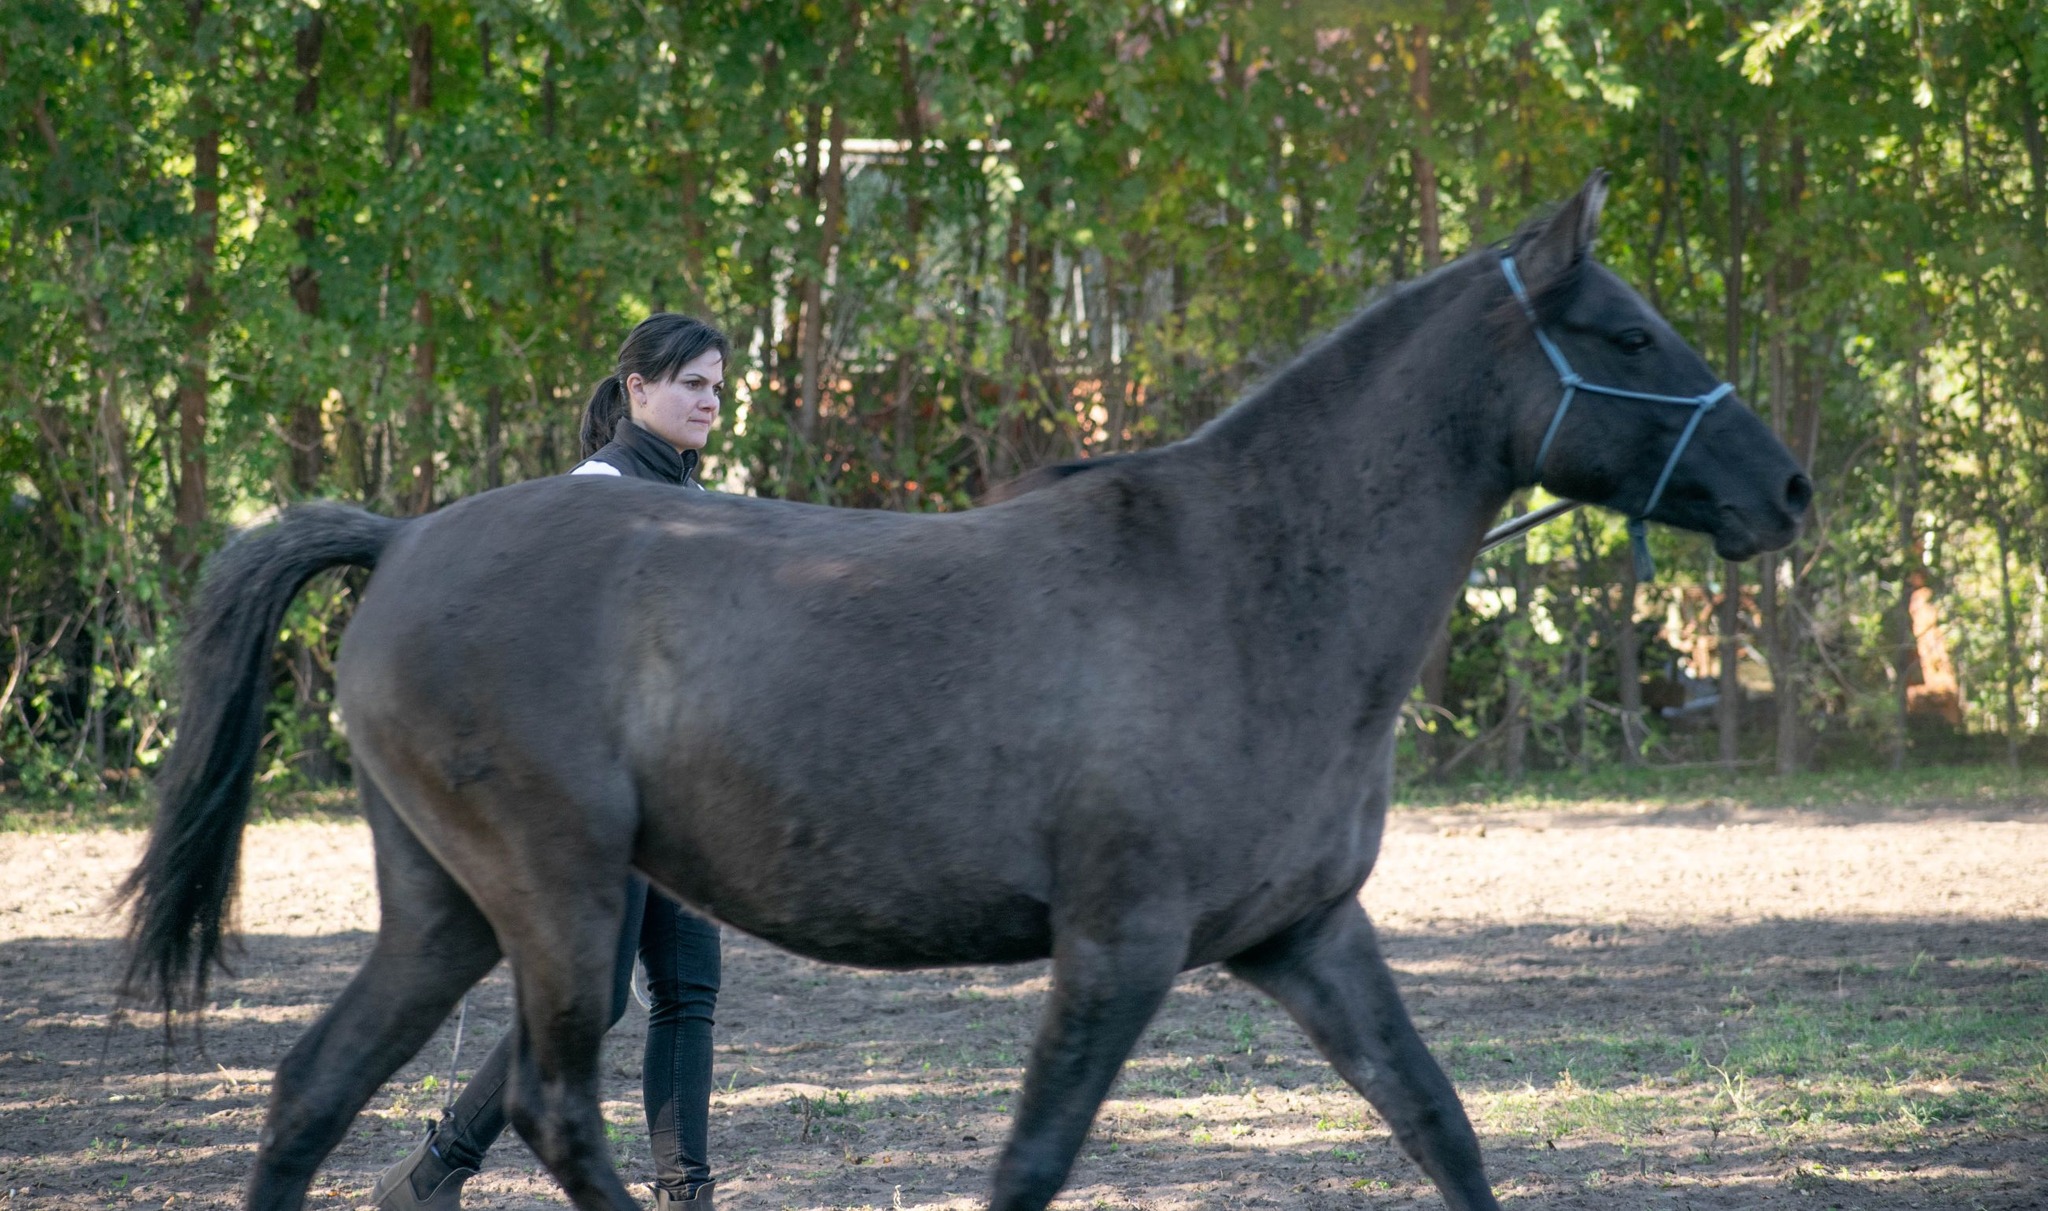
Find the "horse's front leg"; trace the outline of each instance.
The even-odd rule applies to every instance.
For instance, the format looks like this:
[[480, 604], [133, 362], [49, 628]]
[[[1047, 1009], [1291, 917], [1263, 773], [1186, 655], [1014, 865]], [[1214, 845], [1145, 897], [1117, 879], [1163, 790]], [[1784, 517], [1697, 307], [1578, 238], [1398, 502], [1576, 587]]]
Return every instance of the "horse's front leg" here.
[[1120, 1067], [1182, 967], [1188, 944], [1184, 914], [1152, 905], [1113, 912], [1098, 909], [1082, 922], [1055, 923], [1053, 992], [1029, 1061], [1011, 1137], [996, 1170], [991, 1211], [1041, 1211], [1064, 1184], [1096, 1113]]
[[1342, 1076], [1365, 1096], [1388, 1123], [1401, 1147], [1429, 1176], [1454, 1211], [1496, 1211], [1498, 1205], [1487, 1182], [1476, 1136], [1455, 1092], [1412, 1025], [1365, 912], [1355, 899], [1348, 900], [1230, 961], [1231, 970], [1281, 1002]]

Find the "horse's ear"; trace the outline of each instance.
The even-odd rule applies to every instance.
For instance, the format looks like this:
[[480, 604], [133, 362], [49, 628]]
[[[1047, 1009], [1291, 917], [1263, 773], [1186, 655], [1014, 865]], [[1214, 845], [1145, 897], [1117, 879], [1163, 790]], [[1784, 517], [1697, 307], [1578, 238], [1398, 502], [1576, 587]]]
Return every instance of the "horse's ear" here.
[[1550, 283], [1589, 256], [1608, 191], [1608, 175], [1604, 169], [1596, 169], [1577, 193], [1561, 207], [1550, 220], [1530, 236], [1515, 253], [1523, 275], [1532, 290], [1539, 293]]

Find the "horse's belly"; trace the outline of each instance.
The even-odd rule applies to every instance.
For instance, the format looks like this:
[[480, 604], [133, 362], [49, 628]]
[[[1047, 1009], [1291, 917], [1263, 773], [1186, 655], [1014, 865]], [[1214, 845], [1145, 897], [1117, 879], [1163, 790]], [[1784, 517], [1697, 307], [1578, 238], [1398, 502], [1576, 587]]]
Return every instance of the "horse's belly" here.
[[853, 809], [823, 817], [752, 810], [732, 811], [700, 804], [696, 810], [670, 813], [645, 823], [635, 863], [657, 884], [727, 924], [799, 954], [824, 961], [889, 968], [1030, 960], [1050, 954], [1050, 915], [1041, 862], [1025, 845], [1004, 845], [911, 819], [879, 820]]
[[875, 912], [876, 904], [824, 906], [793, 914], [783, 906], [752, 903], [708, 905], [717, 918], [785, 949], [821, 961], [879, 968], [912, 968], [982, 963], [1017, 962], [1048, 957], [1051, 949], [1049, 914], [1043, 903], [1016, 896], [1006, 901], [984, 900], [933, 905], [933, 911], [913, 916], [899, 912]]
[[[1049, 908], [1043, 900], [1020, 894], [1001, 894], [863, 877], [857, 869], [821, 875], [761, 879], [687, 878], [674, 892], [719, 920], [792, 952], [822, 961], [881, 968], [910, 968], [961, 964], [1015, 962], [1047, 957], [1051, 944]], [[649, 871], [658, 884], [672, 888], [671, 880]]]

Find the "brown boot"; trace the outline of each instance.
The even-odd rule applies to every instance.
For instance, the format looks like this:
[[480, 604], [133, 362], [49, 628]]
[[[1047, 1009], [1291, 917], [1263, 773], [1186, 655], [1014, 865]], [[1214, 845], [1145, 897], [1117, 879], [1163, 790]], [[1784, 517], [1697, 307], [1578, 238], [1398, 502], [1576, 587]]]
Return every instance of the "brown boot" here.
[[686, 1194], [672, 1192], [658, 1185], [653, 1187], [655, 1198], [654, 1211], [714, 1211], [714, 1181], [704, 1181]]
[[[434, 1135], [431, 1131], [412, 1154], [384, 1171], [372, 1189], [370, 1200], [380, 1211], [459, 1211], [461, 1185], [479, 1170], [451, 1165], [433, 1151]], [[421, 1184], [426, 1184], [425, 1194], [420, 1191]]]

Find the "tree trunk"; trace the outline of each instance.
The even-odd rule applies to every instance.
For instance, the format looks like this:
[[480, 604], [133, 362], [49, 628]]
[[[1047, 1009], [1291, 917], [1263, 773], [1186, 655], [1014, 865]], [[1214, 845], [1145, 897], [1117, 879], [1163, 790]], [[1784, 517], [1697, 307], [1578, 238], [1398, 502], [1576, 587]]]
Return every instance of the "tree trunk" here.
[[[914, 317], [921, 266], [921, 241], [925, 218], [925, 113], [914, 61], [907, 38], [899, 33], [895, 42], [901, 97], [899, 126], [906, 145], [904, 174], [906, 199], [905, 263], [903, 271], [907, 288], [901, 294], [909, 302], [908, 311]], [[916, 359], [910, 349], [898, 353], [891, 413], [893, 424], [893, 463], [900, 483], [906, 483], [916, 472], [917, 460], [915, 445], [913, 392], [917, 377]], [[900, 506], [908, 507], [914, 494], [905, 486], [892, 489]]]
[[1107, 338], [1103, 348], [1102, 367], [1106, 416], [1101, 439], [1102, 448], [1107, 451], [1123, 450], [1131, 385], [1124, 353], [1119, 350], [1120, 333], [1129, 334], [1132, 320], [1127, 307], [1127, 294], [1122, 277], [1124, 264], [1105, 249], [1104, 262], [1104, 290]]
[[676, 103], [682, 148], [679, 158], [680, 184], [678, 201], [683, 227], [683, 246], [680, 251], [679, 266], [684, 288], [684, 305], [688, 313], [702, 317], [707, 307], [708, 295], [700, 266], [706, 261], [709, 248], [703, 202], [706, 158], [699, 155], [697, 148], [698, 123], [691, 90], [689, 70], [692, 58], [685, 42], [675, 49], [676, 58], [671, 74], [671, 91]]
[[[314, 120], [318, 105], [320, 85], [319, 71], [324, 34], [324, 13], [319, 9], [308, 9], [304, 24], [295, 32], [295, 65], [303, 81], [292, 106], [299, 145], [294, 159], [293, 224], [301, 261], [288, 272], [289, 289], [297, 312], [309, 329], [323, 314], [320, 278], [314, 261], [318, 244], [316, 162], [313, 155]], [[320, 392], [316, 384], [303, 376], [293, 386], [295, 395], [289, 409], [290, 481], [294, 496], [312, 497], [318, 490], [323, 466], [323, 429]]]
[[2010, 526], [2003, 505], [1995, 506], [1994, 522], [1998, 545], [1999, 585], [2000, 589], [2005, 652], [2004, 703], [2004, 721], [2006, 736], [2006, 757], [2009, 768], [2018, 770], [2020, 754], [2020, 725], [2018, 703], [2018, 687], [2022, 658], [2018, 641], [2018, 632], [2010, 578]]
[[1643, 765], [1643, 742], [1647, 733], [1643, 710], [1639, 636], [1636, 626], [1636, 614], [1639, 590], [1633, 558], [1625, 550], [1621, 562], [1622, 574], [1616, 618], [1616, 641], [1622, 734], [1622, 760], [1627, 767], [1635, 768]]
[[[1777, 748], [1783, 748], [1782, 722], [1785, 702], [1795, 693], [1785, 612], [1781, 608], [1780, 582], [1784, 556], [1778, 552], [1767, 553], [1759, 560], [1758, 612], [1771, 679], [1774, 717], [1780, 722]], [[1778, 271], [1774, 271], [1766, 276], [1766, 312], [1772, 319], [1768, 344], [1769, 418], [1776, 433], [1783, 441], [1791, 409], [1788, 360]], [[1790, 772], [1789, 753], [1775, 752], [1775, 771], [1781, 774]]]
[[[434, 309], [432, 295], [419, 279], [419, 249], [415, 249], [415, 295], [411, 314], [414, 328], [413, 379], [408, 425], [415, 455], [412, 473], [411, 510], [422, 514], [433, 508], [438, 441], [434, 383], [437, 365], [437, 344], [433, 327]], [[411, 165], [416, 172], [423, 169], [424, 145], [422, 128], [433, 103], [433, 30], [430, 23], [422, 19], [414, 24], [409, 38], [409, 106], [414, 116]]]
[[[1515, 603], [1510, 614], [1506, 664], [1507, 682], [1504, 706], [1504, 737], [1503, 772], [1510, 782], [1520, 782], [1526, 775], [1529, 726], [1527, 686], [1530, 678], [1527, 666], [1530, 650], [1524, 634], [1530, 588], [1530, 572], [1526, 544], [1516, 542], [1511, 560], [1511, 580]], [[1526, 494], [1517, 494], [1512, 507], [1512, 516], [1519, 516], [1526, 511]]]
[[1413, 70], [1410, 81], [1412, 100], [1416, 110], [1418, 141], [1412, 152], [1418, 214], [1418, 234], [1424, 273], [1439, 266], [1442, 261], [1440, 204], [1437, 172], [1429, 147], [1433, 138], [1430, 34], [1427, 27], [1418, 25], [1412, 31]]
[[1897, 772], [1905, 767], [1909, 742], [1910, 689], [1918, 666], [1918, 650], [1911, 613], [1911, 601], [1919, 565], [1916, 533], [1917, 523], [1916, 508], [1918, 451], [1917, 426], [1910, 421], [1901, 428], [1897, 448], [1899, 464], [1894, 473], [1895, 497], [1898, 520], [1898, 547], [1901, 568], [1894, 620], [1895, 639], [1894, 674], [1895, 721], [1891, 739], [1890, 768]]
[[1574, 541], [1575, 557], [1571, 587], [1560, 611], [1560, 629], [1569, 635], [1570, 649], [1566, 653], [1565, 678], [1571, 686], [1572, 768], [1580, 771], [1592, 758], [1589, 746], [1590, 651], [1594, 633], [1598, 630], [1597, 618], [1588, 606], [1587, 580], [1592, 565], [1587, 517], [1583, 513], [1574, 519]]
[[[434, 413], [434, 371], [439, 352], [434, 343], [434, 296], [420, 279], [422, 250], [414, 245], [414, 294], [412, 298], [412, 403], [408, 408], [408, 443], [414, 451], [409, 505], [413, 513], [434, 509], [434, 467], [440, 444]], [[410, 71], [406, 101], [412, 114], [412, 170], [419, 173], [426, 160], [425, 118], [434, 108], [434, 26], [418, 19], [407, 42]]]
[[[548, 160], [554, 162], [559, 154], [557, 148], [559, 95], [556, 48], [551, 41], [544, 51], [542, 69], [542, 132]], [[546, 306], [556, 299], [558, 288], [558, 277], [554, 263], [553, 244], [554, 228], [543, 211], [535, 215], [539, 229], [537, 253], [537, 270]], [[544, 432], [552, 434], [552, 423], [544, 426]], [[543, 397], [551, 403], [555, 401], [551, 393]]]
[[[802, 267], [790, 295], [799, 311], [791, 317], [798, 372], [795, 395], [796, 405], [795, 428], [800, 439], [807, 445], [816, 432], [816, 420], [813, 410], [817, 396], [811, 347], [812, 324], [821, 308], [821, 282], [825, 266], [818, 264]], [[824, 171], [825, 114], [823, 102], [812, 101], [806, 108], [804, 139], [804, 173], [799, 185], [799, 196], [809, 201], [813, 208], [821, 208]], [[794, 498], [801, 499], [804, 494], [793, 480], [787, 486]]]
[[[127, 527], [132, 491], [129, 428], [121, 405], [120, 370], [112, 353], [109, 315], [99, 294], [87, 296], [83, 308], [88, 344], [98, 362], [97, 436], [104, 453], [101, 490], [96, 504], [99, 524]], [[74, 246], [74, 252], [82, 258], [91, 255], [87, 250]]]
[[416, 291], [411, 316], [415, 333], [412, 362], [413, 380], [408, 422], [411, 433], [411, 442], [416, 452], [413, 466], [410, 507], [413, 513], [425, 513], [433, 507], [437, 463], [436, 418], [434, 390], [438, 347], [432, 333], [433, 305], [430, 292], [421, 289]]
[[1727, 131], [1727, 183], [1728, 234], [1724, 280], [1724, 375], [1731, 384], [1741, 381], [1742, 321], [1745, 227], [1745, 198], [1744, 161], [1741, 134], [1731, 121]]
[[[823, 296], [843, 226], [845, 104], [830, 104], [829, 127], [825, 118], [826, 104], [814, 100], [807, 109], [805, 136], [808, 144], [806, 194], [814, 203], [820, 216], [814, 264], [807, 269], [800, 293], [802, 312], [796, 340], [801, 379], [798, 400], [797, 428], [807, 445], [818, 440], [821, 430], [827, 334]], [[850, 63], [856, 51], [861, 15], [857, 4], [849, 6], [850, 25], [824, 76], [816, 80], [819, 95], [825, 95], [849, 76]], [[809, 495], [804, 484], [792, 483], [800, 498]]]
[[1759, 560], [1758, 611], [1771, 678], [1773, 718], [1777, 726], [1774, 736], [1774, 772], [1781, 774], [1792, 772], [1796, 765], [1788, 759], [1793, 755], [1777, 750], [1783, 746], [1783, 702], [1796, 693], [1789, 651], [1788, 618], [1780, 583], [1786, 563], [1783, 552], [1773, 552]]
[[[1764, 297], [1763, 314], [1766, 318], [1765, 379], [1766, 419], [1781, 440], [1786, 438], [1792, 409], [1784, 295], [1790, 267], [1781, 259], [1775, 259], [1763, 274]], [[1784, 703], [1795, 693], [1781, 584], [1784, 562], [1781, 552], [1765, 553], [1759, 560], [1757, 610], [1764, 655], [1771, 676], [1773, 720], [1782, 720]], [[1759, 174], [1763, 174], [1777, 148], [1775, 125], [1759, 151]], [[1778, 751], [1782, 737], [1774, 736], [1774, 772], [1787, 773], [1789, 753]], [[1779, 213], [1797, 215], [1797, 196], [1786, 199]], [[1788, 178], [1793, 173], [1790, 156], [1785, 163]], [[1762, 226], [1768, 231], [1769, 207]]]
[[485, 488], [492, 490], [503, 485], [503, 413], [504, 391], [502, 384], [494, 380], [485, 389], [484, 447], [485, 464], [484, 473]]
[[[1919, 678], [1919, 653], [1911, 607], [1913, 595], [1922, 578], [1917, 519], [1922, 376], [1921, 332], [1916, 324], [1908, 370], [1908, 413], [1898, 429], [1896, 447], [1898, 463], [1893, 475], [1897, 516], [1900, 569], [1896, 609], [1895, 702], [1895, 726], [1889, 765], [1895, 771], [1905, 768], [1910, 742], [1911, 687]], [[1909, 283], [1917, 287], [1917, 276], [1908, 272]]]
[[1732, 769], [1739, 759], [1739, 746], [1742, 688], [1739, 680], [1741, 609], [1741, 567], [1732, 561], [1722, 561], [1723, 592], [1719, 607], [1718, 671], [1716, 715], [1718, 738], [1718, 758], [1724, 767]]
[[[1803, 769], [1806, 744], [1802, 710], [1805, 682], [1802, 645], [1804, 605], [1801, 544], [1773, 557], [1769, 572], [1774, 597], [1772, 642], [1775, 730], [1775, 770], [1781, 776]], [[1792, 305], [1807, 286], [1811, 261], [1801, 253], [1785, 260], [1783, 296], [1773, 301], [1774, 326], [1773, 411], [1780, 435], [1803, 469], [1811, 475], [1817, 431], [1818, 401], [1807, 380], [1805, 341], [1787, 341]], [[1788, 140], [1786, 213], [1796, 224], [1806, 189], [1804, 137], [1795, 131]]]
[[2036, 98], [2032, 74], [2029, 70], [2026, 56], [2022, 55], [2019, 62], [2018, 85], [2013, 91], [2018, 98], [2022, 129], [2022, 141], [2026, 150], [2033, 226], [2039, 239], [2048, 240], [2048, 134], [2044, 134], [2041, 108]]
[[[831, 147], [820, 186], [822, 221], [818, 233], [815, 276], [808, 280], [801, 343], [803, 390], [800, 414], [806, 438], [815, 440], [821, 429], [821, 411], [825, 393], [823, 379], [826, 372], [827, 338], [823, 290], [831, 274], [843, 217], [845, 166], [845, 106], [836, 104], [831, 107], [827, 138]], [[822, 147], [813, 154], [824, 155]]]
[[1447, 689], [1450, 648], [1450, 628], [1448, 618], [1444, 625], [1438, 628], [1425, 655], [1420, 677], [1424, 723], [1418, 734], [1418, 753], [1429, 776], [1433, 779], [1449, 756], [1445, 725], [1446, 715], [1444, 700]]
[[[188, 102], [194, 129], [192, 251], [186, 284], [184, 347], [178, 376], [177, 399], [179, 441], [175, 515], [177, 533], [173, 541], [174, 559], [181, 571], [191, 571], [203, 546], [208, 513], [206, 437], [210, 388], [210, 345], [218, 308], [212, 285], [218, 246], [220, 122], [212, 91], [213, 55], [205, 55], [197, 65]], [[188, 0], [188, 29], [197, 52], [207, 9], [204, 0]]]
[[[1744, 247], [1746, 236], [1744, 162], [1741, 133], [1731, 121], [1727, 129], [1728, 248], [1724, 275], [1725, 337], [1724, 372], [1729, 382], [1740, 382], [1742, 368]], [[1732, 769], [1739, 755], [1740, 705], [1741, 688], [1739, 680], [1741, 579], [1739, 565], [1724, 560], [1722, 574], [1724, 589], [1719, 628], [1719, 694], [1716, 709], [1719, 761]]]
[[[318, 251], [317, 174], [315, 119], [319, 105], [321, 57], [324, 39], [324, 12], [309, 8], [294, 36], [295, 68], [302, 82], [293, 102], [294, 136], [297, 142], [291, 165], [293, 225], [300, 261], [288, 271], [288, 287], [297, 313], [308, 330], [320, 320], [324, 310], [320, 280], [315, 260]], [[293, 760], [300, 777], [314, 785], [333, 785], [345, 778], [345, 768], [330, 749], [329, 714], [334, 682], [315, 641], [293, 638], [286, 649], [293, 673], [294, 706], [308, 744]], [[292, 495], [305, 499], [318, 493], [324, 467], [323, 394], [319, 384], [303, 371], [293, 386], [286, 427], [289, 448], [289, 481]]]
[[[1043, 181], [1033, 193], [1036, 204], [1036, 221], [1023, 223], [1021, 265], [1025, 306], [1024, 382], [1017, 384], [1028, 400], [1034, 397], [1048, 415], [1060, 413], [1064, 391], [1052, 342], [1052, 328], [1055, 252], [1049, 231], [1055, 200], [1053, 185], [1042, 177], [1053, 170], [1042, 163], [1033, 170]], [[1043, 442], [1033, 441], [1038, 431], [1037, 419], [1027, 407], [1017, 410], [1024, 415], [1008, 419], [1018, 438], [1024, 468], [1043, 462]]]

